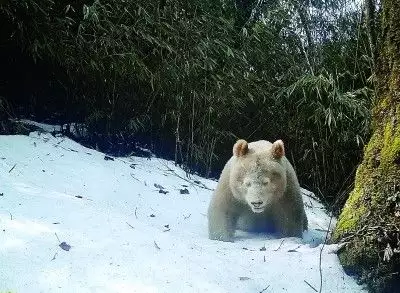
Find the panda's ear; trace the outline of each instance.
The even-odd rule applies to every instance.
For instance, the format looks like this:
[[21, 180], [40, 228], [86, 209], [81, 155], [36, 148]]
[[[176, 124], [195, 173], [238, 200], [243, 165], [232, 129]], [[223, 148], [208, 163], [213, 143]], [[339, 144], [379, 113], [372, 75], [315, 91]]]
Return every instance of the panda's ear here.
[[278, 159], [282, 158], [285, 155], [284, 144], [282, 140], [277, 140], [272, 144], [271, 153], [273, 157], [273, 158]]
[[241, 139], [237, 141], [233, 147], [233, 155], [237, 157], [240, 157], [246, 155], [248, 152], [248, 144], [245, 140]]

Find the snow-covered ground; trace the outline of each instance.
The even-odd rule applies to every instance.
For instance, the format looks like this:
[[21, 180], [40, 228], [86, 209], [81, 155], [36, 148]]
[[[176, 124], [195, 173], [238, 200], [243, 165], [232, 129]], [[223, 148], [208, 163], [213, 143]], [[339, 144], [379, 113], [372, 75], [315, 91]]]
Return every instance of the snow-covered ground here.
[[[0, 290], [11, 290], [18, 293], [53, 292], [142, 292], [252, 292], [316, 292], [320, 287], [320, 277], [319, 256], [329, 222], [329, 217], [318, 202], [304, 194], [310, 229], [302, 239], [294, 238], [276, 239], [266, 236], [238, 233], [234, 244], [208, 240], [207, 234], [207, 207], [216, 182], [193, 176], [189, 177], [171, 162], [155, 158], [150, 159], [134, 157], [107, 160], [103, 154], [63, 137], [54, 137], [50, 134], [34, 132], [29, 136], [0, 136]], [[363, 292], [354, 280], [345, 274], [338, 261], [335, 245], [325, 245], [322, 255], [322, 292]]]

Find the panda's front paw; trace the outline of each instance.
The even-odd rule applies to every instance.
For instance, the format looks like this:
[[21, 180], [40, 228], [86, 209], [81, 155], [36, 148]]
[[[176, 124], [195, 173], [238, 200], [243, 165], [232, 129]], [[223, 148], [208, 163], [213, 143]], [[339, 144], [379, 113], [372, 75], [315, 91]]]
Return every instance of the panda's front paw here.
[[233, 237], [233, 235], [231, 235], [228, 233], [210, 233], [209, 235], [209, 239], [212, 240], [216, 240], [226, 242], [234, 242]]

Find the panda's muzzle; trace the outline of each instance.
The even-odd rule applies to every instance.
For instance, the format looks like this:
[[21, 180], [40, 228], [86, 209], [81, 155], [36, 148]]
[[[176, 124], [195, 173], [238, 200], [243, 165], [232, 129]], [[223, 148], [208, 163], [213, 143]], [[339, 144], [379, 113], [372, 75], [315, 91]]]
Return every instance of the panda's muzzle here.
[[251, 204], [251, 209], [252, 207], [253, 212], [258, 213], [260, 213], [264, 211], [265, 206], [263, 201], [259, 200], [257, 201], [253, 201], [249, 204]]

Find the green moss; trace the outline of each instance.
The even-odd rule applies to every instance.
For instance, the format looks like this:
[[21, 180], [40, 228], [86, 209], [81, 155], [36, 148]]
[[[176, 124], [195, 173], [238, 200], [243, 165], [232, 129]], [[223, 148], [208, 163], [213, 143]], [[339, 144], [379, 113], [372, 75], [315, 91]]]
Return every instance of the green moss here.
[[[393, 163], [396, 158], [400, 155], [400, 121], [395, 121], [398, 119], [392, 119], [392, 121], [387, 121], [384, 130], [383, 143], [383, 147], [381, 153], [381, 162], [384, 167], [390, 167]], [[397, 111], [398, 114], [400, 111]]]
[[370, 197], [368, 190], [369, 186], [369, 182], [373, 176], [371, 174], [374, 166], [380, 163], [380, 157], [378, 152], [382, 143], [381, 132], [375, 131], [364, 151], [364, 160], [357, 170], [356, 174], [354, 190], [351, 193], [341, 213], [335, 230], [333, 236], [333, 240], [336, 241], [348, 234], [356, 231], [362, 221], [362, 216], [366, 214], [367, 206], [366, 207], [365, 197]]
[[365, 239], [362, 241], [356, 241], [352, 243], [350, 247], [347, 248], [347, 253], [340, 253], [339, 258], [340, 262], [344, 265], [345, 270], [349, 273], [354, 274], [358, 274], [360, 278], [363, 278], [363, 271], [362, 267], [368, 266], [372, 266], [377, 263], [378, 259], [378, 255], [374, 247], [371, 242]]
[[388, 197], [400, 191], [400, 106], [395, 102], [397, 94], [389, 91], [390, 95], [383, 95], [388, 98], [376, 104], [374, 122], [374, 132], [364, 151], [364, 158], [356, 173], [355, 186], [348, 199], [341, 214], [333, 235], [333, 242], [344, 240], [348, 243], [346, 248], [339, 253], [339, 259], [346, 271], [357, 275], [360, 280], [367, 283], [371, 292], [400, 292], [400, 255], [396, 254], [388, 261], [383, 261], [384, 250], [388, 244], [393, 249], [400, 249], [397, 241], [398, 229], [400, 225], [400, 219], [394, 215], [396, 210], [394, 203], [388, 201]]
[[349, 200], [347, 201], [342, 213], [341, 214], [336, 228], [334, 234], [334, 238], [337, 239], [342, 235], [349, 231], [353, 231], [359, 221], [361, 216], [365, 213], [365, 208], [362, 204], [362, 188], [358, 187], [353, 190], [353, 191], [350, 195]]

